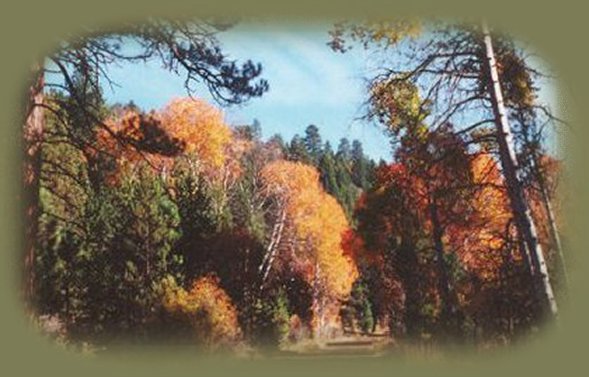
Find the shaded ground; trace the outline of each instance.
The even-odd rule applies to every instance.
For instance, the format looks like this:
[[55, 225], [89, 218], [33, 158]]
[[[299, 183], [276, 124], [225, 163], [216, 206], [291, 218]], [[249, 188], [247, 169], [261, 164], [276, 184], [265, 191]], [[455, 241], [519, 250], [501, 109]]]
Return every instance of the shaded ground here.
[[280, 358], [287, 358], [310, 357], [324, 356], [335, 357], [339, 356], [376, 357], [383, 356], [396, 348], [395, 344], [387, 334], [376, 334], [367, 335], [346, 335], [332, 339], [322, 340], [311, 340], [298, 343], [290, 346], [284, 347], [276, 356]]

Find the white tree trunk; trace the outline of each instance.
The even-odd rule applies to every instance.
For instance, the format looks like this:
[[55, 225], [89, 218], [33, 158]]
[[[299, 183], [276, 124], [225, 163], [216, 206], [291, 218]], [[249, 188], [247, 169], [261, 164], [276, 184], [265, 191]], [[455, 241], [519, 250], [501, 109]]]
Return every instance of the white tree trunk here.
[[514, 148], [513, 137], [508, 121], [502, 94], [491, 37], [487, 25], [483, 23], [484, 44], [486, 51], [486, 61], [489, 72], [491, 99], [497, 131], [497, 138], [501, 163], [508, 193], [519, 235], [523, 238], [536, 274], [538, 287], [551, 314], [556, 318], [558, 310], [544, 256], [541, 246], [538, 241], [537, 233], [528, 204], [525, 198], [522, 186], [517, 176], [517, 160]]
[[278, 250], [282, 236], [285, 223], [286, 219], [286, 208], [284, 208], [284, 205], [280, 205], [280, 213], [277, 221], [275, 224], [267, 250], [259, 269], [262, 279], [260, 286], [260, 290], [263, 289], [268, 277]]
[[568, 286], [568, 277], [566, 263], [559, 234], [553, 209], [552, 207], [550, 195], [547, 188], [543, 171], [539, 165], [537, 154], [535, 152], [532, 158], [533, 168], [536, 173], [536, 179], [538, 182], [544, 206], [548, 219], [548, 224], [552, 239], [559, 258], [560, 266], [563, 276], [565, 286]]

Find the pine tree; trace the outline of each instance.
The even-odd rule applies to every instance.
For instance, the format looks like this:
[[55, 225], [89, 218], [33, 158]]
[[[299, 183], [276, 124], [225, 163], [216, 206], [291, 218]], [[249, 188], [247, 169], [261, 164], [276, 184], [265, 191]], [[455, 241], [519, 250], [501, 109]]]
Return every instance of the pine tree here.
[[305, 131], [304, 143], [312, 165], [317, 167], [319, 163], [321, 156], [322, 148], [322, 144], [321, 137], [319, 133], [319, 129], [314, 125], [309, 125]]
[[339, 143], [337, 153], [338, 158], [339, 158], [343, 161], [350, 161], [352, 156], [351, 151], [351, 146], [349, 140], [346, 138], [342, 138]]
[[86, 331], [117, 335], [123, 329], [123, 335], [144, 335], [156, 319], [161, 306], [161, 283], [165, 277], [172, 276], [181, 281], [182, 257], [172, 251], [180, 235], [180, 217], [178, 209], [170, 197], [161, 179], [147, 166], [139, 166], [136, 171], [126, 173], [122, 178], [120, 185], [105, 188], [91, 197], [87, 210], [88, 238], [82, 250], [84, 262], [83, 283], [86, 287], [83, 298], [86, 321], [77, 324], [86, 327]]
[[326, 191], [340, 200], [339, 196], [338, 196], [340, 188], [337, 181], [335, 161], [335, 157], [332, 150], [329, 142], [326, 142], [323, 149], [320, 160], [319, 161], [318, 168], [321, 174], [321, 179], [323, 186]]
[[292, 161], [296, 161], [308, 164], [310, 164], [312, 161], [311, 157], [308, 152], [304, 140], [300, 135], [296, 134], [291, 141], [288, 147], [288, 159]]
[[351, 159], [352, 161], [352, 180], [356, 186], [362, 189], [366, 189], [369, 184], [369, 177], [368, 179], [369, 171], [368, 162], [364, 154], [361, 142], [355, 139], [352, 143]]

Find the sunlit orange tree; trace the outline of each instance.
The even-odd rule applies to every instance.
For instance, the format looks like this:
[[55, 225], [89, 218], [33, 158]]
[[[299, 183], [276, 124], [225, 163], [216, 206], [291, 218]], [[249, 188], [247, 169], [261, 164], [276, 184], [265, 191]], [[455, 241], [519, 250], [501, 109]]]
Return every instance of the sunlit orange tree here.
[[267, 193], [273, 198], [277, 214], [275, 231], [271, 239], [265, 264], [261, 269], [263, 284], [273, 269], [291, 269], [298, 272], [312, 288], [313, 298], [313, 327], [315, 331], [320, 331], [330, 323], [337, 322], [338, 300], [349, 294], [353, 282], [357, 275], [356, 267], [350, 257], [345, 255], [342, 245], [342, 237], [349, 228], [346, 217], [341, 207], [334, 198], [324, 192], [320, 184], [318, 171], [314, 168], [301, 163], [277, 161], [267, 165], [261, 173]]

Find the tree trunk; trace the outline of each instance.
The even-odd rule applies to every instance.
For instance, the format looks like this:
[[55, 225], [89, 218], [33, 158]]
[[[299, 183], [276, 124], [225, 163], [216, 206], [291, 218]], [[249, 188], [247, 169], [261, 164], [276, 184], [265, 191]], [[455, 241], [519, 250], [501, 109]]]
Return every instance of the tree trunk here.
[[[417, 336], [419, 331], [419, 327], [417, 323], [420, 321], [422, 316], [420, 310], [422, 303], [419, 284], [419, 264], [415, 248], [415, 244], [410, 236], [403, 235], [398, 246], [393, 246], [396, 250], [393, 255], [389, 254], [385, 260], [387, 271], [390, 275], [394, 271], [399, 274], [405, 294], [402, 322], [404, 326], [402, 331], [403, 335], [409, 338], [413, 338]], [[393, 334], [393, 327], [391, 327], [391, 334]], [[390, 316], [394, 314], [389, 312]]]
[[497, 138], [502, 169], [510, 202], [519, 236], [523, 238], [530, 256], [536, 275], [538, 287], [547, 308], [554, 318], [559, 314], [542, 249], [538, 241], [536, 228], [532, 218], [530, 210], [524, 196], [523, 188], [517, 176], [518, 165], [515, 153], [512, 133], [509, 125], [505, 108], [490, 34], [486, 24], [483, 24], [484, 42], [486, 53], [486, 61], [489, 72], [489, 82], [492, 106], [497, 130]]
[[438, 215], [438, 209], [436, 203], [432, 202], [429, 206], [433, 232], [433, 237], [438, 273], [438, 290], [441, 297], [442, 307], [441, 317], [445, 331], [456, 331], [458, 323], [456, 319], [457, 301], [450, 283], [450, 279], [448, 275], [447, 267], [444, 260], [443, 234], [443, 230]]
[[320, 289], [321, 281], [320, 283], [321, 276], [321, 272], [320, 267], [317, 256], [315, 256], [313, 283], [312, 310], [314, 318], [313, 338], [318, 339], [322, 338], [323, 332], [323, 303], [322, 305], [323, 298]]
[[44, 85], [44, 77], [43, 68], [37, 64], [32, 71], [32, 78], [28, 93], [23, 131], [23, 191], [24, 226], [25, 230], [24, 249], [23, 293], [25, 301], [28, 305], [32, 304], [35, 290], [35, 253], [39, 212], [39, 190], [40, 184], [41, 150], [44, 126], [44, 111], [41, 105], [44, 99], [43, 91]]
[[532, 160], [533, 168], [536, 174], [536, 179], [538, 182], [542, 198], [542, 200], [548, 219], [548, 224], [551, 237], [559, 259], [559, 262], [565, 286], [568, 285], [568, 277], [566, 265], [561, 242], [556, 223], [556, 221], [550, 198], [542, 170], [538, 163], [538, 159], [535, 151]]
[[286, 219], [286, 209], [282, 204], [280, 207], [280, 213], [277, 221], [275, 224], [267, 250], [259, 269], [262, 279], [260, 286], [260, 290], [263, 289], [268, 277], [278, 250], [282, 236], [283, 231]]

